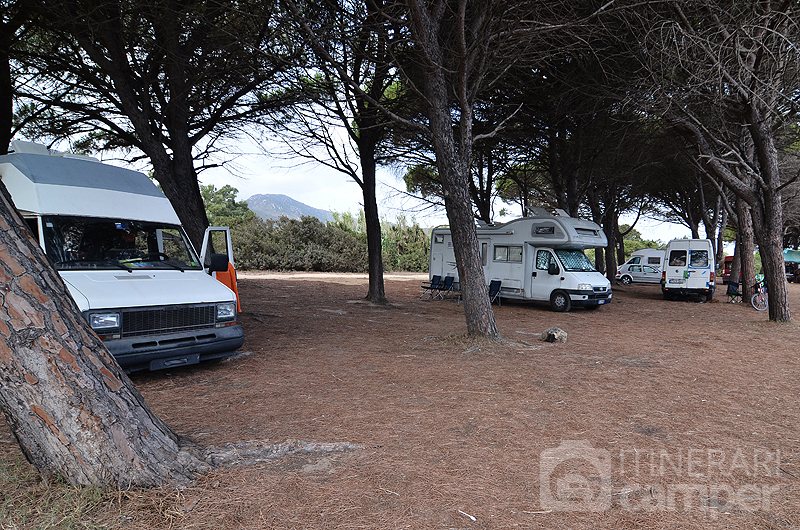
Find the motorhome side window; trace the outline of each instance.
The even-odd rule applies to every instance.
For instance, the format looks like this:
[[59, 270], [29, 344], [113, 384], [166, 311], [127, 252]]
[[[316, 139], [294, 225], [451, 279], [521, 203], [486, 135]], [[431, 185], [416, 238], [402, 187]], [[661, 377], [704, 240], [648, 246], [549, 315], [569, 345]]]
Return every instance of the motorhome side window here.
[[638, 256], [630, 259], [627, 263], [630, 264], [639, 264], [641, 259], [639, 256]]
[[199, 260], [188, 244], [182, 229], [177, 226], [141, 221], [64, 216], [44, 216], [43, 227], [46, 253], [59, 269], [179, 269], [200, 268]]
[[709, 266], [709, 258], [707, 250], [698, 250], [694, 249], [690, 251], [690, 267], [705, 268]]
[[513, 262], [522, 263], [522, 246], [514, 246], [496, 245], [494, 248], [494, 261], [503, 262]]
[[687, 262], [686, 255], [686, 250], [671, 250], [669, 258], [669, 266], [685, 266]]
[[659, 265], [661, 262], [661, 258], [657, 256], [655, 257], [651, 257], [653, 256], [649, 257], [647, 263], [651, 265]]

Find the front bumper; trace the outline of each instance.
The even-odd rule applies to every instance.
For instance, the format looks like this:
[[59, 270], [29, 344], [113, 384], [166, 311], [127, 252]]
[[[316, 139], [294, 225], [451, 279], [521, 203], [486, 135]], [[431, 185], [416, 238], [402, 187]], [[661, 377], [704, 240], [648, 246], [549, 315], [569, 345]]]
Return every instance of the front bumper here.
[[150, 369], [154, 370], [198, 363], [202, 361], [217, 359], [233, 355], [244, 344], [243, 331], [241, 325], [236, 324], [225, 327], [196, 329], [190, 331], [108, 340], [104, 343], [120, 365], [127, 372]]
[[588, 291], [568, 290], [567, 293], [569, 294], [572, 305], [578, 307], [593, 306], [606, 304], [611, 302], [613, 295], [610, 289], [606, 291], [596, 291], [592, 292]]

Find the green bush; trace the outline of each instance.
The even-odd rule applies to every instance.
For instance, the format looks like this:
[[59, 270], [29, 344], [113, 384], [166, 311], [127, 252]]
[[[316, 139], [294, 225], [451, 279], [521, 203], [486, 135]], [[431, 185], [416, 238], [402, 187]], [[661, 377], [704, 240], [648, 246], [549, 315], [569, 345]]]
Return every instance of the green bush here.
[[231, 227], [235, 261], [239, 270], [276, 270], [346, 272], [365, 272], [367, 268], [366, 238], [364, 234], [350, 232], [343, 229], [335, 223], [324, 224], [316, 217], [303, 217], [299, 220], [282, 217], [277, 220], [247, 219], [236, 222]]
[[[283, 217], [277, 220], [263, 220], [257, 217], [235, 219], [231, 225], [231, 232], [235, 260], [238, 270], [314, 271], [327, 272], [368, 272], [366, 227], [362, 212], [356, 217], [349, 213], [340, 214], [334, 213], [334, 220], [325, 224], [314, 217], [304, 217], [299, 220]], [[425, 272], [428, 267], [429, 231], [423, 229], [415, 222], [410, 224], [402, 215], [396, 223], [382, 222], [384, 269], [390, 271], [404, 271]]]

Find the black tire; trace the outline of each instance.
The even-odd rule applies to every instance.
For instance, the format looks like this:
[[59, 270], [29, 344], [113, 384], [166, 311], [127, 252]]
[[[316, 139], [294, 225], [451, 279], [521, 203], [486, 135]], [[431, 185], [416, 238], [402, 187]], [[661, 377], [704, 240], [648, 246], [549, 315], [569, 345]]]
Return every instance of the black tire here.
[[707, 302], [708, 302], [712, 301], [714, 292], [710, 292], [708, 293], [707, 293], [705, 298]]
[[662, 290], [662, 295], [664, 300], [672, 300], [673, 298], [672, 294]]
[[632, 277], [627, 275], [625, 275], [620, 278], [620, 282], [624, 285], [630, 285], [632, 282]]
[[561, 290], [556, 290], [551, 293], [550, 301], [551, 309], [556, 312], [566, 312], [570, 310], [571, 306], [571, 300], [569, 296], [565, 291]]

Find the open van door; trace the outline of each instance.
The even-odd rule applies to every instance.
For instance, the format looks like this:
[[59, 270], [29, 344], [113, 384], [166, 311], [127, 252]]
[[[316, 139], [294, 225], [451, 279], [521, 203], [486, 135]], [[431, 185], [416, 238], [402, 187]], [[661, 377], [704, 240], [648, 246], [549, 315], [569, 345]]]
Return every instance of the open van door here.
[[234, 259], [233, 255], [230, 231], [228, 227], [208, 227], [205, 232], [200, 257], [205, 271], [232, 290], [236, 296], [237, 304], [237, 310], [241, 312]]

